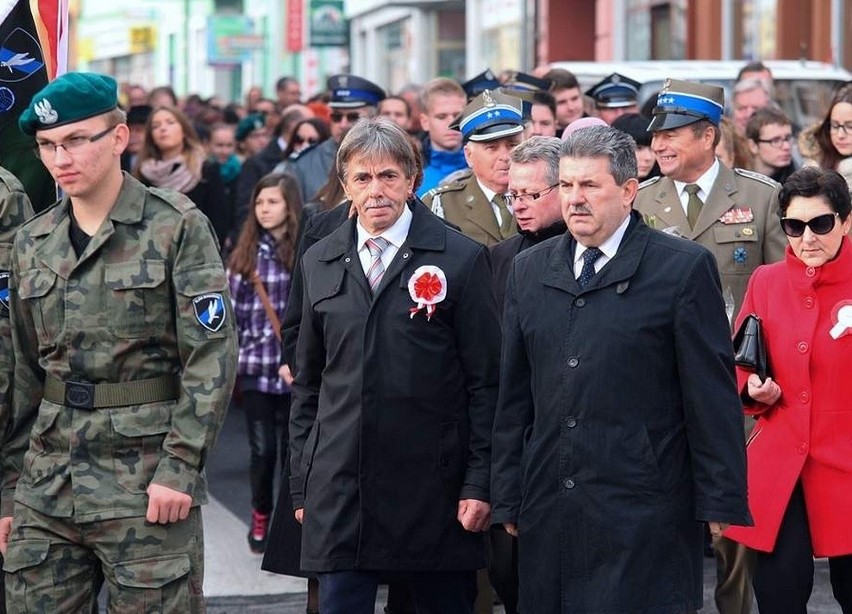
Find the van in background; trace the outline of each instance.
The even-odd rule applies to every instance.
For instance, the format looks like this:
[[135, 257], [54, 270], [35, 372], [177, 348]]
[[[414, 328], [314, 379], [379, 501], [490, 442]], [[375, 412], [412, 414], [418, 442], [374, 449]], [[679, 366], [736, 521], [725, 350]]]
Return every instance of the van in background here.
[[[576, 76], [584, 92], [596, 83], [612, 73], [617, 72], [642, 84], [639, 95], [640, 108], [661, 89], [666, 78], [694, 81], [719, 85], [725, 88], [725, 100], [730, 114], [731, 93], [739, 70], [749, 62], [744, 60], [730, 61], [695, 60], [656, 60], [650, 61], [606, 62], [553, 62], [550, 67], [567, 69]], [[772, 71], [774, 82], [774, 98], [791, 119], [795, 127], [804, 128], [820, 120], [827, 109], [836, 87], [852, 80], [852, 74], [843, 68], [824, 63], [811, 61], [778, 60], [762, 62]]]

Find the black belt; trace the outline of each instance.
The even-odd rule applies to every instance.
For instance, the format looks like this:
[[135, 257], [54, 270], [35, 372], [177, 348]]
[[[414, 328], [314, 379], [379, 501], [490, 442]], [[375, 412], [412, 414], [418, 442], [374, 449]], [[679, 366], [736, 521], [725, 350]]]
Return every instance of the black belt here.
[[48, 376], [45, 380], [43, 398], [48, 401], [69, 407], [89, 410], [103, 408], [136, 405], [177, 399], [179, 395], [179, 382], [172, 374], [149, 379], [115, 383], [92, 384], [87, 382], [71, 381], [63, 381]]

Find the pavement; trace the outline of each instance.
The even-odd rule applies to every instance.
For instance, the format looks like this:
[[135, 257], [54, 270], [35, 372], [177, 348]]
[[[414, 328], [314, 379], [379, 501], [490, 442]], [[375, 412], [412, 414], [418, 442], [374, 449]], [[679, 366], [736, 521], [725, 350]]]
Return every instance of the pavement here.
[[[261, 556], [250, 553], [247, 543], [248, 523], [250, 516], [250, 489], [248, 479], [248, 463], [249, 453], [243, 412], [237, 407], [232, 407], [208, 464], [208, 476], [211, 498], [202, 511], [205, 534], [205, 575], [204, 588], [209, 614], [304, 614], [306, 602], [306, 583], [304, 579], [271, 574], [260, 569]], [[816, 560], [814, 590], [807, 609], [810, 614], [842, 614], [831, 594], [827, 561]], [[704, 607], [701, 614], [717, 613], [713, 600], [713, 589], [715, 585], [715, 560], [705, 558], [704, 581]], [[377, 614], [383, 612], [386, 590], [380, 589], [376, 610]], [[496, 606], [493, 614], [503, 614], [503, 607]], [[757, 614], [756, 605], [752, 611]]]

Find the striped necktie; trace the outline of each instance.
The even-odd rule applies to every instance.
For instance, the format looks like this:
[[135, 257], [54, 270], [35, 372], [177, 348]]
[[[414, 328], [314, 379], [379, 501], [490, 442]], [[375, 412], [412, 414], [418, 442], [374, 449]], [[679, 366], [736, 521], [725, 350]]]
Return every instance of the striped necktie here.
[[388, 247], [389, 243], [384, 237], [368, 238], [366, 244], [370, 252], [371, 258], [371, 263], [366, 276], [372, 292], [374, 292], [380, 282], [385, 271], [381, 258], [382, 253]]

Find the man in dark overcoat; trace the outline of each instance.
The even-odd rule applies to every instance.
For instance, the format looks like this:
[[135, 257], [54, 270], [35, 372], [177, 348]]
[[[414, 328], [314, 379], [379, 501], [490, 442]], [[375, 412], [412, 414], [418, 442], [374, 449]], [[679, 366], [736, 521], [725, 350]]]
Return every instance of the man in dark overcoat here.
[[509, 276], [503, 324], [500, 400], [495, 421], [492, 478], [493, 520], [519, 536], [520, 611], [574, 614], [681, 614], [702, 606], [703, 520], [718, 534], [726, 525], [750, 523], [746, 494], [742, 412], [734, 377], [733, 354], [718, 275], [712, 255], [702, 246], [649, 229], [631, 207], [638, 186], [633, 138], [611, 127], [593, 127], [573, 133], [562, 146], [559, 175], [562, 210], [570, 234], [550, 239], [517, 255]]
[[497, 389], [500, 329], [486, 248], [448, 227], [425, 208], [405, 206], [414, 189], [417, 170], [416, 155], [406, 133], [384, 117], [359, 121], [342, 141], [337, 157], [338, 173], [357, 214], [308, 250], [302, 260], [303, 308], [294, 362], [296, 367], [290, 425], [291, 491], [297, 518], [303, 522], [302, 569], [318, 573], [323, 614], [373, 612], [378, 580], [393, 575], [410, 583], [418, 613], [471, 613], [476, 595], [475, 570], [485, 566], [483, 531], [489, 527], [490, 443]]

